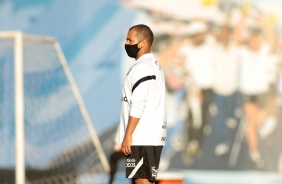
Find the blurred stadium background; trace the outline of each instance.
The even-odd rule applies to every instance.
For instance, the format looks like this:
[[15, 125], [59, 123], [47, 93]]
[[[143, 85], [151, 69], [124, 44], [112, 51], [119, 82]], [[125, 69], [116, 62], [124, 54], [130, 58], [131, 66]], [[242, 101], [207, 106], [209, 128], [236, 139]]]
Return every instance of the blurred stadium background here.
[[[282, 81], [281, 59], [282, 53], [282, 15], [281, 10], [282, 2], [278, 0], [92, 0], [78, 1], [74, 0], [26, 0], [0, 0], [0, 184], [21, 183], [40, 184], [58, 183], [101, 184], [108, 183], [109, 158], [113, 150], [115, 133], [119, 120], [121, 90], [122, 80], [128, 68], [134, 62], [125, 54], [123, 45], [128, 28], [135, 24], [148, 24], [156, 35], [152, 50], [162, 65], [167, 78], [168, 94], [168, 140], [162, 155], [159, 177], [168, 180], [178, 177], [186, 184], [275, 184], [282, 183], [281, 109]], [[119, 162], [118, 169], [114, 183], [131, 183], [124, 176], [123, 162]], [[256, 82], [266, 84], [266, 91], [251, 91], [261, 85], [247, 86]], [[261, 65], [243, 65], [245, 60], [258, 60]], [[193, 59], [202, 61], [203, 65], [191, 64]], [[257, 122], [251, 123], [255, 117], [263, 117]], [[201, 82], [197, 81], [197, 77], [207, 79]], [[162, 184], [174, 182], [162, 181]], [[226, 46], [222, 50], [220, 44]]]

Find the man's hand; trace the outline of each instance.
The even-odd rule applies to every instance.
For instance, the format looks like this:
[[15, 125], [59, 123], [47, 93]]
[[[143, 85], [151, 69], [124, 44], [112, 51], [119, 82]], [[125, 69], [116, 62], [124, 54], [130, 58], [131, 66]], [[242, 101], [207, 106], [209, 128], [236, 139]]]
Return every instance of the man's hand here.
[[121, 149], [123, 153], [127, 156], [131, 154], [132, 153], [131, 150], [132, 136], [126, 135], [123, 140], [123, 141], [121, 145]]
[[131, 116], [130, 115], [128, 124], [127, 126], [125, 135], [123, 141], [121, 145], [121, 149], [123, 153], [127, 156], [131, 154], [132, 153], [131, 150], [132, 139], [132, 135], [138, 123], [140, 118], [136, 118]]

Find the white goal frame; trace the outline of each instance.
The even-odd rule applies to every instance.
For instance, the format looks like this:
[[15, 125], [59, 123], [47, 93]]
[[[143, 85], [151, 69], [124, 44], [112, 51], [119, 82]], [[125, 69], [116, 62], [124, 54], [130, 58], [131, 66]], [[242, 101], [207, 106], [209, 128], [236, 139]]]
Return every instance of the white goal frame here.
[[31, 40], [36, 40], [45, 41], [53, 44], [57, 53], [64, 72], [70, 85], [72, 91], [74, 95], [86, 124], [91, 136], [92, 140], [105, 171], [108, 172], [109, 170], [109, 165], [103, 149], [100, 142], [91, 120], [74, 79], [68, 66], [65, 57], [59, 44], [57, 40], [50, 37], [33, 35], [25, 34], [20, 31], [13, 31], [1, 32], [0, 30], [0, 39], [9, 39], [14, 40], [14, 74], [15, 80], [14, 84], [15, 92], [15, 155], [15, 180], [16, 184], [25, 184], [26, 180], [25, 173], [25, 149], [24, 142], [25, 144], [24, 119], [24, 90], [23, 67], [23, 39], [27, 38]]

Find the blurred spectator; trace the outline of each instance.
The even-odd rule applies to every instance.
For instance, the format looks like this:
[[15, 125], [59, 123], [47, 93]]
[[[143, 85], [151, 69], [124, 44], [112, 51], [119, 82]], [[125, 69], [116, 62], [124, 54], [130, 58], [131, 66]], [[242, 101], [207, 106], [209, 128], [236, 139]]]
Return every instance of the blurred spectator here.
[[[270, 89], [270, 79], [268, 70], [271, 62], [271, 47], [273, 42], [272, 37], [271, 31], [267, 29], [268, 27], [263, 23], [261, 19], [256, 18], [257, 24], [253, 25], [248, 29], [249, 35], [248, 39], [246, 43], [243, 47], [241, 53], [241, 69], [240, 84], [241, 90], [244, 96], [244, 101], [243, 108], [245, 115], [247, 124], [246, 127], [246, 137], [248, 145], [250, 158], [258, 167], [262, 167], [264, 165], [264, 161], [258, 149], [258, 137], [257, 137], [259, 125], [264, 122], [267, 115], [266, 106], [268, 99], [268, 93]], [[236, 32], [237, 38], [238, 43], [243, 43], [242, 36], [243, 27], [245, 24], [246, 16], [244, 15], [241, 20]]]
[[235, 110], [239, 105], [240, 99], [238, 91], [239, 65], [238, 53], [239, 49], [238, 47], [232, 38], [232, 31], [230, 27], [226, 24], [221, 26], [220, 30], [217, 36], [217, 44], [215, 44], [214, 53], [214, 83], [215, 101], [216, 111], [215, 116], [213, 120], [214, 130], [215, 135], [217, 144], [215, 148], [215, 155], [220, 156], [227, 154], [230, 149], [231, 143], [231, 132], [230, 130], [236, 128], [237, 122], [235, 115]]
[[208, 134], [211, 132], [209, 107], [213, 99], [213, 93], [212, 89], [213, 81], [213, 69], [212, 52], [213, 42], [212, 38], [208, 36], [208, 26], [206, 22], [198, 20], [190, 23], [188, 31], [189, 39], [183, 46], [180, 51], [185, 57], [185, 64], [184, 62], [185, 69], [193, 81], [193, 85], [189, 86], [189, 93], [187, 97], [188, 98], [189, 112], [190, 112], [186, 123], [188, 131], [188, 140], [187, 151], [190, 155], [194, 155], [199, 149], [203, 139], [204, 132]]

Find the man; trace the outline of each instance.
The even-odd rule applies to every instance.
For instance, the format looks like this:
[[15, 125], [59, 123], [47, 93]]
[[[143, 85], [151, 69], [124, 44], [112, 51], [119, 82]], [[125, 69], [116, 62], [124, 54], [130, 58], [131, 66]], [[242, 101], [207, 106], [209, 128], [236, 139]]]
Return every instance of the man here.
[[129, 57], [135, 58], [136, 62], [129, 70], [125, 77], [123, 85], [121, 115], [119, 137], [122, 151], [126, 156], [126, 177], [134, 179], [136, 184], [147, 184], [154, 183], [157, 176], [161, 152], [165, 143], [166, 135], [166, 123], [165, 100], [165, 81], [161, 66], [159, 64], [150, 52], [150, 50], [154, 37], [150, 28], [145, 25], [135, 25], [129, 29], [125, 45], [125, 49]]
[[214, 130], [216, 141], [215, 153], [217, 156], [221, 156], [225, 155], [229, 152], [231, 144], [232, 129], [235, 129], [237, 122], [238, 115], [236, 117], [237, 108], [241, 107], [240, 106], [240, 96], [238, 90], [239, 66], [239, 49], [238, 47], [232, 38], [233, 37], [233, 33], [231, 29], [228, 25], [228, 21], [222, 25], [216, 36], [216, 43], [213, 50], [214, 56], [214, 82], [213, 89], [215, 94], [214, 99], [215, 106], [217, 110], [213, 118], [213, 122]]
[[210, 124], [211, 116], [210, 109], [213, 99], [213, 89], [212, 91], [213, 83], [213, 66], [214, 64], [212, 59], [213, 55], [214, 39], [209, 35], [208, 31], [208, 26], [206, 22], [195, 20], [189, 24], [189, 28], [187, 31], [189, 38], [183, 45], [180, 50], [180, 54], [185, 58], [184, 65], [185, 69], [189, 76], [190, 80], [188, 88], [189, 91], [186, 96], [186, 99], [189, 105], [189, 114], [186, 121], [187, 133], [188, 137], [188, 142], [186, 150], [189, 156], [195, 156], [200, 150], [203, 140], [204, 136], [211, 132], [211, 128]]
[[243, 40], [242, 32], [247, 18], [247, 14], [243, 14], [236, 31], [237, 37], [236, 35], [237, 42], [243, 46], [240, 55], [241, 60], [240, 63], [240, 89], [243, 95], [243, 109], [246, 121], [246, 138], [248, 146], [249, 154], [251, 160], [258, 168], [262, 168], [265, 164], [264, 160], [259, 150], [258, 137], [258, 131], [262, 124], [266, 119], [268, 115], [266, 108], [267, 104], [269, 101], [269, 92], [271, 84], [269, 68], [274, 62], [272, 61], [271, 46], [273, 45], [274, 37], [271, 29], [264, 20], [258, 17], [252, 17], [255, 21], [255, 25], [249, 26], [249, 36], [247, 42]]

